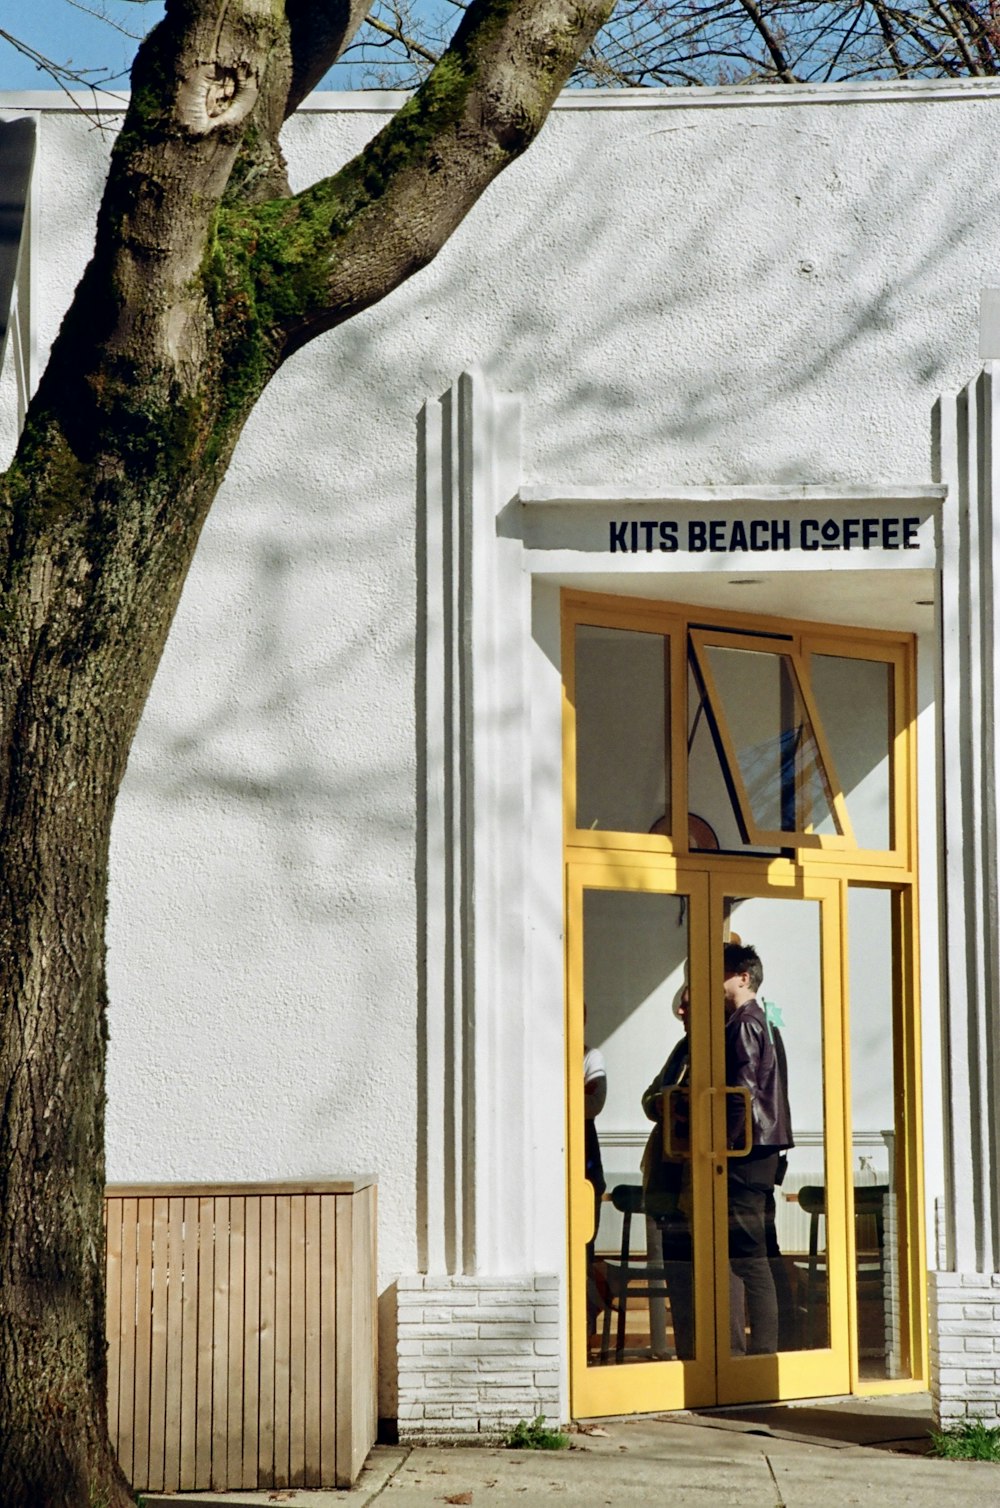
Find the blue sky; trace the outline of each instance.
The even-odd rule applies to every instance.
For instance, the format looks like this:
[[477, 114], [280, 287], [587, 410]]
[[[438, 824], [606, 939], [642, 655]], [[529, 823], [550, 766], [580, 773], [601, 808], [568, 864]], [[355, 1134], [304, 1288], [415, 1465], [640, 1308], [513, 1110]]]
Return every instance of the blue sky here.
[[[120, 28], [138, 35], [152, 27], [162, 14], [162, 5], [156, 0], [146, 4], [120, 0], [26, 0], [4, 0], [0, 12], [0, 28], [59, 63], [68, 64], [82, 73], [93, 69], [95, 79], [119, 74], [119, 84], [127, 85], [127, 69], [137, 44], [134, 36], [125, 36]], [[0, 90], [17, 90], [55, 87], [53, 81], [0, 37]]]
[[[117, 78], [117, 88], [127, 87], [130, 61], [137, 44], [136, 38], [150, 29], [164, 12], [160, 0], [51, 0], [0, 0], [0, 28], [58, 63], [70, 66], [96, 80]], [[0, 90], [55, 89], [53, 80], [0, 36]], [[327, 87], [352, 87], [351, 69], [339, 69], [339, 77], [327, 80]]]
[[[0, 28], [59, 63], [65, 63], [83, 73], [95, 68], [90, 77], [103, 78], [119, 74], [119, 84], [128, 84], [128, 65], [136, 48], [136, 38], [149, 30], [164, 13], [158, 0], [141, 6], [127, 0], [15, 0], [4, 0], [0, 13]], [[0, 37], [0, 89], [55, 89], [54, 81]]]

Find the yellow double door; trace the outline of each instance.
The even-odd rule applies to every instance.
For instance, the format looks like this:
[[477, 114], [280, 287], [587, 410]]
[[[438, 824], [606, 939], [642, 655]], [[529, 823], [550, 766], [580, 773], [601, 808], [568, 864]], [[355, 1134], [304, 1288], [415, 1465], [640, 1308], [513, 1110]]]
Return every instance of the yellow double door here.
[[[835, 876], [806, 876], [791, 860], [669, 858], [594, 854], [569, 862], [567, 876], [571, 1376], [573, 1413], [580, 1417], [847, 1393], [856, 1377], [857, 1193], [846, 1104], [846, 886]], [[727, 1054], [722, 946], [731, 939], [755, 947], [765, 974], [758, 996], [787, 1081], [795, 1144], [780, 1161], [773, 1189], [774, 1156], [745, 1156], [748, 1097], [726, 1082], [734, 1076], [732, 1050]], [[595, 1130], [604, 1177], [592, 1167]], [[604, 1099], [588, 1133], [585, 1115]]]

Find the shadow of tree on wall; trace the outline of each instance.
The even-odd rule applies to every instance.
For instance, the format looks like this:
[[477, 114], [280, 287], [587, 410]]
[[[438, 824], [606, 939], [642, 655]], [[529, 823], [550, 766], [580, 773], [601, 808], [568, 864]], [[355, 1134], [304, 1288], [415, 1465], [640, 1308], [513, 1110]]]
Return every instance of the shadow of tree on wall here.
[[[675, 483], [929, 480], [931, 404], [938, 388], [964, 381], [975, 366], [975, 301], [994, 264], [1000, 201], [986, 99], [968, 103], [680, 108], [599, 113], [582, 125], [576, 110], [556, 111], [536, 147], [475, 210], [432, 266], [385, 302], [288, 362], [253, 417], [207, 527], [131, 759], [116, 826], [116, 997], [125, 1003], [138, 980], [153, 1010], [171, 1010], [178, 977], [191, 979], [180, 1035], [194, 1053], [217, 1005], [202, 979], [238, 996], [242, 960], [229, 937], [294, 928], [320, 959], [303, 982], [302, 1036], [279, 1069], [293, 1083], [297, 1053], [309, 1076], [294, 1134], [348, 1140], [360, 1106], [397, 1093], [386, 1053], [416, 1051], [416, 910], [410, 899], [417, 851], [414, 649], [416, 638], [415, 420], [419, 407], [474, 361], [525, 402], [525, 479], [566, 482]], [[238, 1087], [262, 1125], [278, 1101], [265, 1043]], [[934, 112], [962, 109], [969, 123], [961, 162]], [[138, 973], [128, 972], [129, 925], [156, 927]], [[906, 153], [903, 134], [878, 131], [877, 109], [890, 124], [905, 110], [920, 148]], [[392, 1175], [402, 1190], [412, 1166], [412, 1146], [392, 1146]], [[246, 1030], [277, 1006], [263, 999], [239, 1017]], [[120, 1037], [141, 1030], [131, 1005], [121, 1005]], [[127, 923], [121, 902], [128, 891], [140, 923]]]

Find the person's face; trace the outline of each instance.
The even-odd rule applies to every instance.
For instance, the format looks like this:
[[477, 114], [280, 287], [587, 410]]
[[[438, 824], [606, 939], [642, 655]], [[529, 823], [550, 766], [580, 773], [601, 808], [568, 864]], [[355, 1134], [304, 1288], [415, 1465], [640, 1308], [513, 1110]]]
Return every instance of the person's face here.
[[690, 1030], [690, 996], [688, 988], [685, 986], [682, 991], [677, 1003], [677, 1015], [683, 1026], [686, 1033]]
[[727, 971], [724, 975], [724, 994], [726, 1011], [727, 1015], [737, 1008], [751, 994], [749, 972]]

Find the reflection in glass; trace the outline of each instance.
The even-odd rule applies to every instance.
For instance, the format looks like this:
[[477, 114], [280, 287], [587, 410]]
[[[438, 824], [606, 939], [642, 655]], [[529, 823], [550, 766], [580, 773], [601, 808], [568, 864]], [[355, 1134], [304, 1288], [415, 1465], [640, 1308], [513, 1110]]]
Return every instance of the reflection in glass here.
[[664, 635], [585, 625], [576, 626], [575, 673], [576, 735], [576, 828], [645, 833], [666, 814], [669, 823], [669, 717], [669, 641]]
[[856, 1251], [857, 1343], [861, 1377], [888, 1380], [911, 1375], [903, 1319], [905, 1312], [902, 1206], [897, 1206], [895, 1088], [893, 1041], [894, 991], [893, 960], [898, 901], [891, 891], [850, 886], [848, 896], [852, 1155]]
[[810, 657], [810, 681], [817, 709], [843, 790], [856, 842], [860, 848], [883, 851], [893, 848], [891, 785], [893, 666], [885, 662], [816, 654]]
[[753, 820], [761, 831], [836, 833], [840, 831], [833, 810], [831, 789], [790, 658], [780, 653], [709, 646], [705, 650], [721, 703], [721, 709], [748, 799]]
[[[729, 918], [745, 944], [752, 944], [764, 972], [753, 1002], [736, 1003], [731, 976], [727, 976], [726, 1056], [730, 1286], [730, 1343], [733, 1356], [822, 1348], [829, 1346], [828, 1277], [825, 1243], [825, 1148], [820, 920], [818, 902], [789, 899], [733, 897], [728, 904]], [[745, 1146], [746, 1100], [735, 1089], [749, 1090], [751, 1133], [750, 1155], [732, 1156]], [[727, 952], [727, 966], [738, 961]], [[795, 1142], [781, 1153], [779, 1144]]]
[[[740, 821], [738, 804], [726, 774], [726, 767], [713, 732], [711, 713], [695, 672], [689, 662], [688, 673], [688, 766], [689, 841], [692, 851], [718, 848], [724, 851], [766, 854], [778, 852], [774, 847], [756, 847], [748, 843]], [[707, 825], [716, 841], [707, 844], [701, 840]]]
[[586, 1047], [600, 1053], [607, 1086], [597, 1126], [602, 1194], [597, 1225], [588, 1257], [587, 1305], [588, 1364], [610, 1365], [694, 1356], [689, 1087], [690, 1078], [685, 977], [688, 943], [686, 897], [585, 889], [583, 902]]

